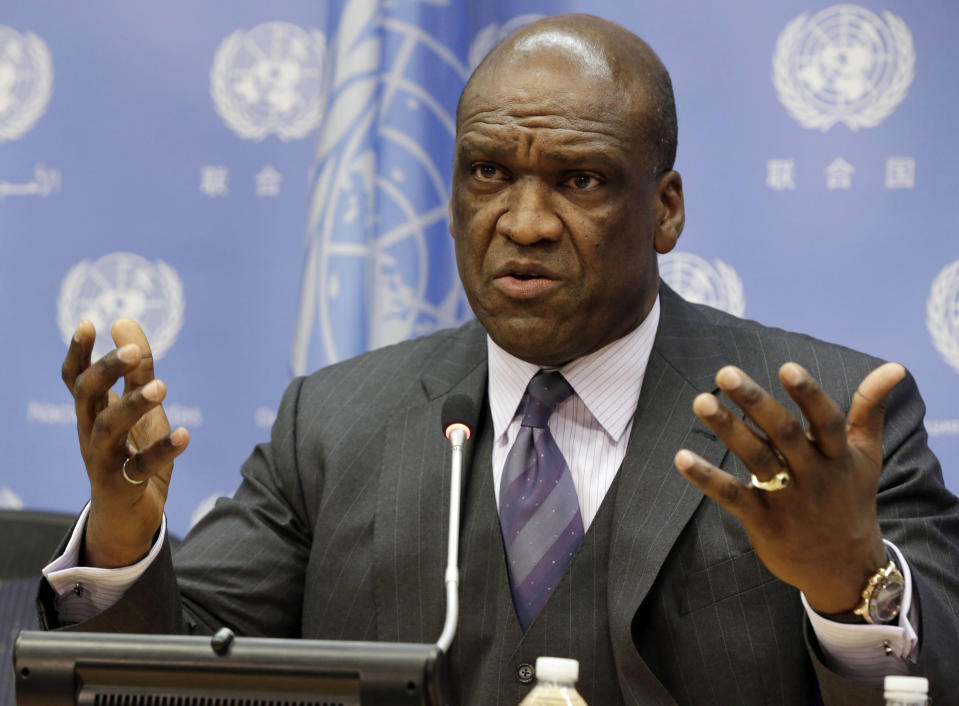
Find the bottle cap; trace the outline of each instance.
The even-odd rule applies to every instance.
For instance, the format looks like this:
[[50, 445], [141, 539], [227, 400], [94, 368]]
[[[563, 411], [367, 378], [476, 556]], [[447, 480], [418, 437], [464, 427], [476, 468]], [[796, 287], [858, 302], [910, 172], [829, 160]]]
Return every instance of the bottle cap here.
[[579, 665], [577, 660], [573, 659], [550, 657], [538, 657], [536, 661], [536, 675], [539, 680], [546, 681], [568, 682], [572, 683], [578, 680]]
[[928, 679], [924, 677], [910, 676], [886, 676], [884, 682], [884, 689], [887, 695], [891, 692], [898, 694], [917, 694], [926, 695], [928, 692]]

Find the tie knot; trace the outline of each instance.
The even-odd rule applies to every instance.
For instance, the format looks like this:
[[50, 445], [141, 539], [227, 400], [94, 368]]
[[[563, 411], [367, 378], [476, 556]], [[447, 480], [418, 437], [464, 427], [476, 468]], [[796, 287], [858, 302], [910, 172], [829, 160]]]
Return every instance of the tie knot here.
[[527, 387], [528, 401], [523, 420], [522, 426], [537, 428], [546, 428], [550, 416], [558, 404], [573, 394], [573, 390], [559, 371], [540, 371], [532, 379]]

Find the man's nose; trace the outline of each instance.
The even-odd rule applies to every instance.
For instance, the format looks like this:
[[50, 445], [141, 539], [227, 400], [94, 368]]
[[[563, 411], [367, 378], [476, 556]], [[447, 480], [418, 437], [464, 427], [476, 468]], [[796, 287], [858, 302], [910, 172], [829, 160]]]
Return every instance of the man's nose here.
[[497, 223], [498, 231], [515, 242], [526, 245], [543, 240], [557, 240], [563, 235], [564, 224], [555, 211], [553, 201], [554, 195], [548, 185], [534, 178], [521, 178], [512, 184], [509, 191], [507, 209], [499, 218]]

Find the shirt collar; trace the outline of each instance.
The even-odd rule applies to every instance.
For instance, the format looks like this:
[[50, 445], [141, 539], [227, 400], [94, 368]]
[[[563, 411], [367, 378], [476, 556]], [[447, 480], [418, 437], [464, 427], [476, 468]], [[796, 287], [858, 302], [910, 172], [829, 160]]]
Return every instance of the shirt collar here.
[[[618, 441], [626, 429], [635, 412], [646, 367], [651, 353], [660, 315], [660, 304], [658, 295], [652, 309], [639, 326], [624, 336], [596, 351], [562, 366], [560, 370], [589, 411], [613, 440]], [[503, 435], [517, 412], [529, 381], [542, 367], [522, 360], [508, 353], [487, 336], [489, 367], [488, 390], [495, 437]]]

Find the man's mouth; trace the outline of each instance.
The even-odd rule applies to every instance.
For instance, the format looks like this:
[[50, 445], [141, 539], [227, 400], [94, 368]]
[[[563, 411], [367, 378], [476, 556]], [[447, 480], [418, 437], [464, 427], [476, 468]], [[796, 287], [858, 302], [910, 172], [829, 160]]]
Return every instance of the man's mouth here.
[[535, 262], [516, 260], [505, 263], [495, 271], [495, 277], [510, 277], [521, 280], [542, 279], [558, 279], [558, 277], [548, 266]]
[[519, 264], [511, 264], [499, 269], [493, 281], [494, 285], [501, 293], [510, 298], [519, 299], [531, 299], [547, 293], [559, 285], [559, 279], [552, 274], [548, 269], [533, 265]]

